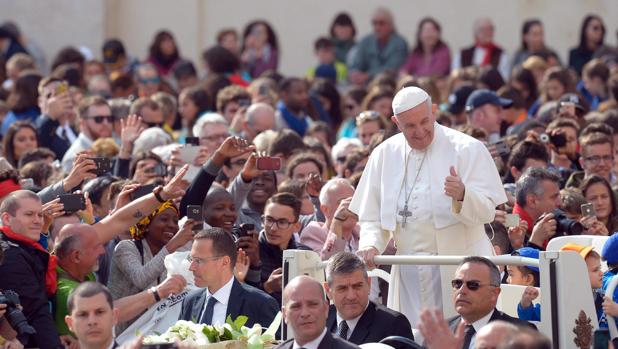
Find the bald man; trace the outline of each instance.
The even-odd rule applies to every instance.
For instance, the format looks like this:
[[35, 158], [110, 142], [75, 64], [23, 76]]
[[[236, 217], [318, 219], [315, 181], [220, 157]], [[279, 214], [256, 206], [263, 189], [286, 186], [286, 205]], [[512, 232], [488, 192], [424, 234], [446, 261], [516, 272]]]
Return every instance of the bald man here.
[[519, 328], [513, 324], [503, 321], [495, 321], [489, 323], [480, 330], [476, 336], [476, 349], [489, 348], [496, 348], [506, 343], [507, 340], [512, 337], [518, 332]]
[[254, 103], [247, 110], [241, 126], [242, 128], [242, 132], [241, 137], [251, 142], [259, 134], [267, 130], [276, 130], [276, 126], [275, 111], [273, 107], [265, 103]]
[[[98, 259], [105, 251], [102, 243], [99, 239], [94, 226], [79, 223], [65, 225], [60, 231], [56, 240], [55, 251], [58, 261], [57, 270], [57, 291], [55, 295], [55, 323], [58, 333], [62, 336], [72, 335], [65, 321], [65, 316], [69, 315], [67, 301], [72, 291], [82, 283], [95, 280], [94, 272], [98, 269]], [[115, 304], [119, 310], [119, 322], [130, 320], [147, 308], [157, 302], [153, 292], [157, 292], [159, 298], [165, 298], [172, 293], [179, 293], [186, 286], [186, 282], [181, 276], [175, 275], [168, 278], [155, 288], [156, 291], [148, 290], [131, 296], [116, 300]]]
[[333, 178], [324, 184], [320, 192], [320, 207], [325, 216], [325, 223], [315, 221], [308, 224], [303, 231], [300, 240], [301, 243], [306, 245], [321, 255], [322, 260], [326, 260], [336, 253], [344, 251], [351, 252], [358, 251], [359, 233], [360, 228], [357, 223], [358, 219], [354, 214], [351, 214], [347, 208], [351, 199], [354, 194], [354, 188], [347, 179], [339, 178]]
[[332, 335], [326, 328], [326, 321], [329, 309], [329, 304], [325, 296], [324, 290], [319, 282], [308, 276], [302, 275], [291, 280], [285, 288], [283, 294], [283, 304], [282, 308], [283, 318], [287, 326], [291, 327], [294, 333], [295, 338], [289, 339], [274, 348], [277, 349], [290, 349], [294, 348], [317, 349], [350, 349], [359, 347], [347, 341]]
[[361, 86], [376, 75], [386, 70], [398, 71], [401, 66], [404, 62], [407, 56], [408, 50], [407, 44], [404, 38], [396, 32], [393, 15], [387, 8], [377, 8], [372, 17], [373, 32], [364, 37], [356, 46], [355, 50], [348, 59], [350, 70], [349, 78], [352, 83]]
[[481, 67], [490, 66], [497, 69], [505, 80], [509, 78], [509, 60], [505, 51], [494, 43], [494, 25], [490, 18], [479, 18], [474, 23], [473, 28], [475, 44], [472, 46], [461, 50], [459, 54], [455, 55], [452, 65], [452, 69], [457, 69], [472, 66], [476, 66]]

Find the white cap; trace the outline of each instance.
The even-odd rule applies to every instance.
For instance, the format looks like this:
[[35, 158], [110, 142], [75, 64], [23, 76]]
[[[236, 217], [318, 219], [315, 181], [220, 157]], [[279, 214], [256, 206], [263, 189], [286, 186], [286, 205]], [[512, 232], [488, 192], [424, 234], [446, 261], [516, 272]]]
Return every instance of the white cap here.
[[415, 107], [426, 101], [430, 97], [423, 89], [416, 87], [407, 87], [400, 90], [395, 96], [392, 102], [392, 108], [395, 115], [402, 113]]

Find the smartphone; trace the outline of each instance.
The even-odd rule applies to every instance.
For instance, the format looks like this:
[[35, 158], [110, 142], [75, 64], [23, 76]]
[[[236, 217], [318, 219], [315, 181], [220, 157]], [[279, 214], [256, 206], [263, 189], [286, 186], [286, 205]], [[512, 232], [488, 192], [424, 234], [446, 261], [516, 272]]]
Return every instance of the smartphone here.
[[507, 156], [510, 154], [510, 150], [508, 146], [505, 141], [501, 140], [498, 141], [490, 145], [494, 146], [498, 155], [502, 157]]
[[[203, 222], [203, 219], [202, 206], [198, 205], [188, 205], [187, 208], [187, 212], [186, 214], [187, 218], [198, 222]], [[192, 230], [197, 231], [199, 231], [203, 229], [203, 224], [197, 224], [195, 225], [194, 225]]]
[[257, 158], [257, 169], [260, 170], [277, 171], [281, 169], [281, 158], [277, 157], [261, 157]]
[[63, 194], [58, 196], [61, 202], [64, 206], [64, 211], [67, 213], [71, 213], [83, 210], [86, 208], [86, 202], [83, 194]]
[[513, 227], [517, 227], [519, 224], [520, 220], [520, 216], [517, 214], [507, 214], [505, 217], [505, 226], [508, 228]]
[[238, 238], [244, 237], [245, 236], [249, 236], [249, 232], [253, 231], [255, 228], [255, 224], [243, 223], [238, 227], [234, 227], [232, 233]]
[[97, 176], [101, 176], [106, 174], [112, 172], [112, 164], [111, 159], [103, 157], [91, 157], [93, 158], [88, 158], [94, 161], [97, 167], [96, 169], [89, 171], [92, 173], [96, 174]]
[[549, 140], [551, 144], [552, 144], [557, 148], [561, 148], [565, 146], [567, 142], [566, 135], [562, 133], [556, 133], [552, 135], [549, 135]]
[[185, 143], [186, 145], [190, 145], [199, 146], [199, 137], [186, 137], [185, 139]]
[[589, 203], [585, 204], [582, 204], [581, 207], [581, 212], [583, 216], [588, 217], [592, 217], [596, 216], [596, 213], [593, 204]]
[[137, 199], [153, 192], [157, 185], [153, 184], [148, 184], [150, 185], [144, 185], [139, 187], [133, 191], [130, 195], [130, 199], [133, 201]]
[[165, 165], [158, 163], [153, 167], [147, 170], [146, 172], [149, 173], [153, 173], [158, 176], [164, 177], [167, 176], [167, 169]]
[[609, 348], [609, 341], [610, 337], [609, 330], [605, 328], [603, 329], [599, 329], [594, 331], [593, 349], [605, 349]]
[[181, 160], [186, 163], [192, 164], [194, 161], [198, 156], [200, 151], [200, 147], [198, 146], [186, 144], [187, 145], [183, 146], [178, 149]]

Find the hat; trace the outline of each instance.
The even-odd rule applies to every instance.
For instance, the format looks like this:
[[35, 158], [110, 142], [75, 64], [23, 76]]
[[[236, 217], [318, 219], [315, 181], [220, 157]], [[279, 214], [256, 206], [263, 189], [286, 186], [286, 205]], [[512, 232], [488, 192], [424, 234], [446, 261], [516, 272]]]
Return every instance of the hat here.
[[[534, 248], [528, 247], [523, 247], [513, 252], [513, 255], [518, 255], [522, 257], [537, 259], [538, 261], [539, 257], [539, 250]], [[525, 266], [525, 267], [534, 271], [539, 272], [539, 268], [536, 266]]]
[[397, 93], [393, 99], [392, 104], [393, 113], [396, 115], [402, 113], [415, 107], [428, 100], [429, 96], [423, 89], [416, 87], [406, 87], [397, 92]]
[[324, 78], [332, 81], [336, 81], [337, 77], [337, 73], [334, 65], [332, 64], [321, 64], [316, 68], [315, 73], [315, 77], [318, 78]]
[[474, 86], [470, 85], [462, 85], [456, 89], [453, 93], [449, 95], [448, 100], [449, 105], [448, 110], [451, 114], [459, 114], [464, 111], [467, 99], [471, 93], [475, 90]]
[[612, 234], [605, 243], [602, 250], [602, 257], [608, 264], [612, 265], [618, 263], [618, 234]]
[[584, 246], [573, 243], [568, 243], [563, 246], [562, 246], [560, 250], [563, 251], [573, 251], [577, 252], [585, 259], [588, 255], [593, 249], [593, 246]]
[[507, 108], [512, 105], [512, 101], [508, 99], [498, 97], [496, 93], [487, 89], [482, 89], [474, 91], [467, 99], [466, 104], [466, 111], [469, 112], [480, 107], [484, 105], [489, 104], [495, 105]]
[[568, 103], [572, 103], [574, 104], [576, 109], [578, 109], [583, 112], [585, 109], [582, 103], [580, 98], [578, 94], [572, 93], [567, 93], [563, 95], [559, 99], [558, 103], [558, 107], [561, 107], [563, 104]]
[[102, 49], [103, 53], [103, 57], [104, 63], [111, 64], [115, 63], [121, 55], [126, 55], [125, 49], [121, 41], [117, 39], [110, 39], [105, 42]]

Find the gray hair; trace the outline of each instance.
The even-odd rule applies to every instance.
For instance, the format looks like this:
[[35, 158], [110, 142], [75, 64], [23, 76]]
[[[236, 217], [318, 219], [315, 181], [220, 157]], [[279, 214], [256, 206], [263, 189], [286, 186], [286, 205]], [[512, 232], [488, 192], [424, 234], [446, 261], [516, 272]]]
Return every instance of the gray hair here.
[[499, 287], [501, 283], [501, 276], [500, 271], [496, 265], [491, 261], [485, 257], [477, 256], [468, 256], [463, 259], [459, 266], [460, 267], [466, 263], [475, 264], [485, 265], [489, 269], [490, 275], [490, 285], [497, 287]]
[[221, 114], [217, 113], [210, 113], [206, 113], [197, 120], [193, 127], [193, 134], [197, 137], [202, 137], [204, 127], [208, 124], [221, 124], [226, 126], [230, 126], [229, 125], [225, 118]]
[[127, 117], [129, 113], [131, 106], [131, 101], [125, 98], [115, 98], [108, 101], [113, 117], [118, 120]]
[[274, 108], [270, 105], [266, 103], [255, 103], [248, 107], [248, 108], [245, 114], [245, 120], [250, 124], [252, 124], [256, 114], [260, 111], [267, 111], [272, 113], [274, 119], [275, 112]]
[[521, 207], [525, 207], [526, 203], [526, 195], [533, 194], [540, 196], [544, 194], [544, 190], [542, 183], [547, 180], [559, 184], [561, 179], [555, 174], [543, 168], [529, 168], [519, 179], [516, 184], [516, 189], [515, 193], [516, 201]]
[[341, 138], [332, 148], [331, 153], [332, 159], [336, 160], [339, 154], [340, 153], [350, 146], [354, 146], [356, 148], [363, 148], [363, 145], [361, 141], [357, 138]]
[[340, 178], [332, 178], [324, 184], [319, 194], [319, 200], [321, 204], [325, 204], [330, 205], [331, 196], [333, 191], [339, 186], [346, 186], [352, 188], [354, 191], [354, 188], [348, 179]]
[[367, 281], [368, 277], [366, 266], [362, 260], [354, 254], [349, 252], [339, 252], [331, 257], [328, 262], [326, 269], [326, 279], [329, 286], [332, 286], [333, 280], [333, 275], [347, 275], [359, 270], [362, 271], [365, 278]]
[[172, 141], [172, 139], [168, 133], [162, 129], [157, 127], [153, 127], [147, 129], [142, 132], [138, 138], [134, 141], [133, 155], [137, 154], [141, 152], [147, 152], [157, 147], [170, 144]]

